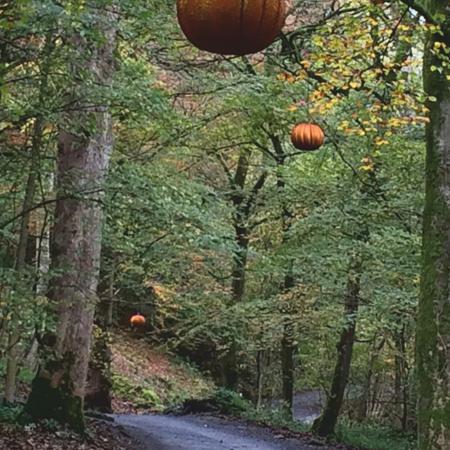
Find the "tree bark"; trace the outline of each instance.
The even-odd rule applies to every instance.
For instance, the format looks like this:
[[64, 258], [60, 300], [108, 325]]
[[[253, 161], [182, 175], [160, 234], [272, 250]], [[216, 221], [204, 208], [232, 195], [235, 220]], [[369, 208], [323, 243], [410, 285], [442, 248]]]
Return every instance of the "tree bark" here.
[[235, 223], [235, 241], [238, 247], [234, 255], [234, 265], [232, 273], [232, 298], [235, 303], [242, 301], [245, 293], [247, 260], [249, 240], [249, 232], [248, 228], [245, 224]]
[[264, 385], [265, 363], [265, 350], [257, 350], [256, 361], [256, 409], [259, 410], [262, 408], [263, 404]]
[[400, 422], [401, 429], [405, 432], [407, 428], [408, 410], [408, 394], [407, 371], [406, 353], [405, 330], [405, 325], [403, 325], [400, 331], [396, 331], [394, 334], [394, 340], [396, 352], [395, 355], [395, 367], [394, 390], [394, 410]]
[[[295, 339], [295, 328], [292, 316], [292, 305], [287, 304], [282, 312], [283, 316], [283, 333], [281, 341], [281, 360], [282, 382], [282, 407], [283, 413], [288, 419], [292, 419], [293, 413], [293, 401], [295, 378], [295, 367], [294, 358], [296, 347], [294, 343]], [[277, 136], [272, 136], [272, 142], [276, 156], [277, 170], [277, 187], [281, 208], [282, 245], [286, 245], [290, 239], [289, 234], [292, 224], [292, 214], [284, 198], [286, 194], [286, 185], [283, 173], [286, 160], [286, 156], [280, 140]], [[295, 285], [295, 279], [292, 273], [292, 261], [289, 261], [286, 270], [282, 286], [282, 292], [288, 293]]]
[[50, 298], [56, 303], [58, 316], [57, 331], [45, 362], [41, 366], [32, 386], [32, 390], [25, 411], [35, 419], [51, 418], [68, 425], [78, 432], [83, 432], [85, 428], [83, 406], [94, 314], [97, 299], [102, 223], [103, 218], [101, 203], [103, 182], [107, 172], [112, 146], [112, 130], [111, 117], [107, 106], [98, 106], [87, 109], [78, 101], [89, 102], [89, 91], [83, 80], [88, 72], [96, 84], [104, 86], [110, 85], [114, 69], [113, 53], [115, 46], [114, 14], [103, 9], [99, 12], [91, 6], [98, 31], [103, 35], [100, 41], [88, 41], [80, 35], [74, 35], [71, 44], [72, 58], [69, 63], [76, 80], [72, 94], [76, 107], [67, 113], [66, 121], [59, 131], [58, 144], [56, 189], [57, 195], [52, 245], [52, 270], [57, 274], [50, 282]]
[[[37, 118], [35, 123], [32, 147], [31, 152], [30, 169], [28, 177], [22, 211], [25, 211], [21, 219], [18, 248], [17, 251], [15, 269], [19, 275], [25, 271], [26, 265], [26, 256], [28, 237], [28, 229], [30, 214], [26, 212], [31, 208], [34, 200], [35, 189], [38, 172], [39, 157], [42, 135], [42, 118]], [[16, 379], [18, 368], [20, 333], [19, 325], [15, 324], [14, 329], [10, 331], [8, 339], [8, 347], [7, 362], [5, 382], [5, 403], [14, 403], [15, 399], [16, 385]]]
[[[233, 221], [236, 249], [233, 256], [233, 263], [231, 289], [232, 304], [241, 302], [244, 296], [245, 290], [247, 259], [249, 238], [248, 237], [249, 232], [247, 223], [249, 212], [246, 208], [246, 201], [245, 188], [249, 165], [249, 151], [243, 150], [239, 158], [234, 177], [230, 178], [230, 187], [233, 193], [231, 197], [234, 209]], [[233, 341], [229, 349], [221, 362], [222, 366], [222, 373], [224, 386], [228, 389], [236, 390], [238, 385], [239, 380], [237, 356], [238, 351], [236, 342]]]
[[232, 272], [232, 299], [234, 303], [242, 301], [245, 291], [245, 282], [249, 237], [248, 223], [249, 215], [249, 210], [246, 206], [246, 201], [245, 188], [249, 165], [249, 155], [247, 151], [243, 151], [239, 158], [233, 182], [232, 188], [234, 192], [232, 198], [234, 209], [234, 214], [233, 223], [235, 231], [235, 241], [237, 248], [234, 254], [234, 264]]
[[[21, 219], [19, 233], [19, 239], [15, 263], [15, 269], [18, 275], [23, 274], [26, 268], [26, 263], [29, 233], [30, 214], [34, 201], [37, 180], [39, 175], [40, 155], [42, 143], [44, 124], [44, 117], [40, 114], [36, 117], [33, 129], [29, 167], [29, 171], [22, 208], [23, 213]], [[5, 403], [14, 403], [16, 388], [16, 380], [18, 369], [18, 361], [20, 354], [19, 344], [20, 342], [20, 331], [19, 324], [15, 324], [8, 337], [8, 343], [7, 362], [5, 382]], [[38, 108], [42, 108], [46, 100], [48, 85], [48, 79], [50, 68], [50, 57], [54, 48], [54, 44], [51, 37], [47, 37], [45, 43], [43, 51], [43, 60], [39, 83], [39, 95], [37, 101]]]
[[426, 171], [426, 191], [423, 228], [423, 251], [422, 271], [417, 328], [416, 351], [418, 370], [418, 429], [420, 450], [443, 450], [449, 448], [450, 442], [450, 260], [450, 85], [448, 69], [438, 70], [442, 68], [442, 62], [437, 55], [439, 46], [450, 48], [450, 13], [448, 9], [448, 3], [441, 0], [429, 0], [422, 3], [430, 16], [442, 19], [442, 33], [430, 32], [427, 38], [424, 57], [424, 89], [430, 100], [427, 105], [430, 110], [430, 120], [426, 132], [427, 148]]
[[291, 319], [286, 316], [285, 319], [285, 323], [283, 327], [283, 334], [281, 344], [281, 358], [282, 380], [282, 399], [283, 413], [287, 418], [292, 419], [293, 415], [293, 402], [295, 374], [294, 358], [295, 348], [293, 343], [294, 337], [293, 335], [294, 331], [294, 327]]
[[325, 437], [333, 434], [342, 406], [351, 366], [352, 354], [355, 337], [357, 320], [356, 315], [358, 311], [360, 291], [360, 268], [358, 264], [351, 268], [347, 284], [347, 291], [345, 297], [345, 310], [344, 314], [345, 322], [344, 327], [341, 332], [339, 343], [337, 345], [337, 359], [331, 388], [324, 411], [320, 417], [313, 423], [313, 432], [320, 436]]
[[99, 411], [105, 413], [112, 413], [112, 401], [111, 390], [112, 386], [111, 377], [111, 361], [112, 355], [110, 347], [110, 333], [108, 328], [103, 329], [96, 325], [94, 328], [92, 349], [90, 357], [86, 387], [85, 392], [85, 409], [89, 409]]
[[363, 422], [367, 417], [370, 404], [371, 394], [372, 379], [374, 370], [375, 363], [379, 357], [379, 355], [385, 344], [385, 340], [383, 337], [380, 342], [377, 342], [377, 337], [375, 337], [372, 348], [370, 352], [370, 355], [367, 372], [363, 386], [363, 392], [361, 400], [359, 409], [357, 413], [357, 417], [360, 422]]
[[112, 413], [112, 399], [111, 390], [112, 386], [111, 375], [111, 366], [112, 354], [110, 346], [111, 336], [111, 329], [113, 322], [114, 289], [116, 265], [114, 255], [111, 258], [111, 267], [107, 276], [107, 285], [102, 299], [97, 308], [93, 337], [93, 341], [89, 364], [85, 395], [85, 409], [96, 410], [105, 413]]
[[[288, 419], [292, 419], [293, 415], [293, 403], [295, 376], [295, 368], [294, 359], [296, 348], [294, 341], [295, 326], [291, 314], [291, 305], [287, 305], [287, 309], [283, 311], [284, 315], [283, 320], [283, 333], [281, 343], [281, 360], [282, 382], [282, 401], [283, 413]], [[284, 285], [284, 291], [287, 292], [294, 287], [295, 281], [292, 275], [289, 273], [285, 276]]]
[[[250, 154], [247, 150], [243, 150], [240, 155], [234, 176], [230, 178], [230, 187], [233, 193], [231, 197], [234, 209], [233, 224], [235, 232], [235, 239], [236, 249], [233, 256], [233, 266], [232, 273], [231, 294], [232, 304], [240, 303], [244, 298], [246, 283], [247, 259], [248, 255], [250, 228], [249, 222], [253, 206], [258, 194], [263, 187], [267, 176], [264, 171], [261, 175], [250, 189], [247, 188], [247, 178], [249, 167], [249, 162]], [[239, 373], [237, 359], [237, 346], [234, 341], [222, 362], [222, 374], [225, 387], [235, 390], [239, 382]]]

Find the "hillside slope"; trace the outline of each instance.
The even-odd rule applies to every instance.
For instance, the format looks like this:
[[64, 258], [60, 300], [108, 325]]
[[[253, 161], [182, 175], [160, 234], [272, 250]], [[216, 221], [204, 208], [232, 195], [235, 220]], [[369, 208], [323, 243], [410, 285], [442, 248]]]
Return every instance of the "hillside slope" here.
[[154, 347], [142, 337], [121, 331], [114, 333], [113, 340], [111, 347], [112, 355], [113, 407], [115, 412], [129, 412], [138, 410], [147, 411], [160, 411], [169, 406], [179, 404], [189, 398], [202, 398], [207, 397], [214, 391], [214, 384], [197, 370], [187, 363], [171, 355], [160, 349]]

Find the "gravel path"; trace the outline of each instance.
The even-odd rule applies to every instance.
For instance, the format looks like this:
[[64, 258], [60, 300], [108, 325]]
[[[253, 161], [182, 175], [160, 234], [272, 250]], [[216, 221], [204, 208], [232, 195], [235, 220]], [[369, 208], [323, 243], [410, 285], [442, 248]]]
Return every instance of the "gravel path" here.
[[117, 423], [125, 428], [128, 433], [140, 443], [145, 450], [274, 450], [332, 450], [332, 448], [324, 445], [319, 446], [297, 439], [287, 438], [268, 429], [235, 420], [228, 420], [207, 415], [195, 416], [142, 415], [115, 415], [114, 418]]

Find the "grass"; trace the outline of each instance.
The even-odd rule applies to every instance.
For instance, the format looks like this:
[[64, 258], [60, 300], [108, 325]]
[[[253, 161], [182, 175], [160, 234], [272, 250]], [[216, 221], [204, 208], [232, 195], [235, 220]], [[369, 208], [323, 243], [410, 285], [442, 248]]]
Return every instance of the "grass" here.
[[404, 434], [391, 429], [387, 427], [365, 424], [354, 424], [343, 422], [337, 427], [336, 437], [337, 441], [349, 445], [366, 449], [375, 450], [417, 450], [417, 445], [414, 436]]

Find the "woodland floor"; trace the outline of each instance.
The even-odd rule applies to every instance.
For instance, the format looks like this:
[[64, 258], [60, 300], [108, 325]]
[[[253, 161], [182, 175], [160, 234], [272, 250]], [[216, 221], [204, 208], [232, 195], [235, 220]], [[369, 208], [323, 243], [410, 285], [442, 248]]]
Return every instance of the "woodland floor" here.
[[[181, 401], [188, 398], [203, 398], [212, 392], [214, 385], [196, 370], [166, 354], [163, 350], [152, 349], [145, 341], [127, 333], [117, 333], [112, 346], [112, 366], [115, 389], [113, 404], [115, 422], [88, 419], [89, 432], [84, 441], [75, 434], [56, 428], [50, 423], [47, 428], [36, 426], [25, 428], [0, 423], [0, 450], [244, 450], [348, 450], [346, 446], [329, 446], [310, 435], [256, 425], [243, 420], [204, 414], [195, 414], [180, 416], [154, 414], [175, 400]], [[295, 418], [308, 423], [317, 416], [321, 408], [321, 401], [317, 391], [307, 391], [296, 395], [294, 403]], [[28, 391], [25, 387], [20, 397], [26, 398]]]
[[36, 426], [22, 427], [4, 424], [0, 424], [0, 449], [3, 450], [139, 450], [143, 449], [137, 441], [122, 428], [113, 423], [89, 419], [88, 422], [88, 434], [84, 440], [74, 433], [62, 430], [47, 429], [42, 427]]
[[75, 434], [64, 431], [47, 430], [39, 427], [21, 428], [8, 425], [0, 425], [0, 450], [6, 450], [245, 450], [359, 450], [342, 445], [330, 446], [307, 434], [294, 433], [286, 430], [279, 430], [255, 425], [242, 420], [206, 415], [172, 416], [166, 415], [131, 414], [114, 416], [115, 422], [106, 422], [89, 419], [89, 436], [83, 440]]

